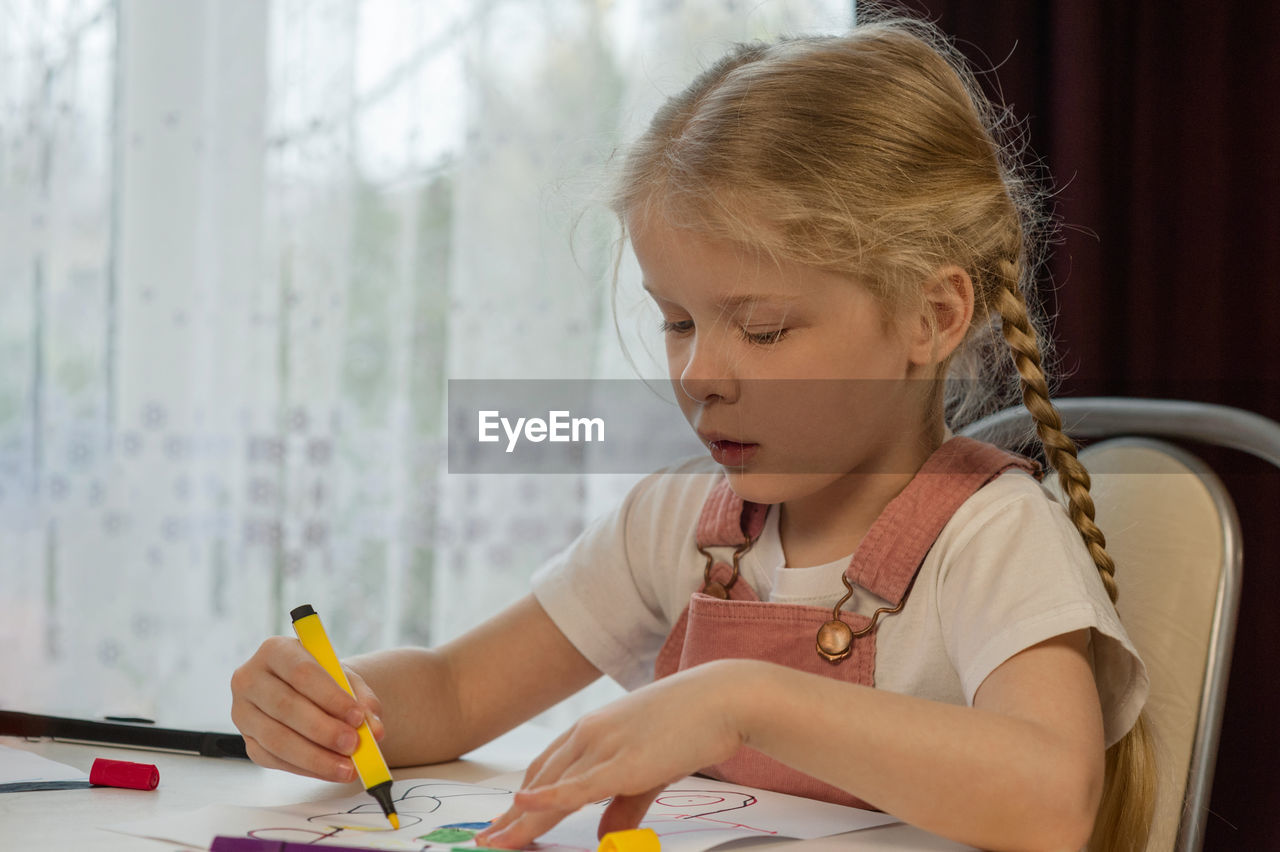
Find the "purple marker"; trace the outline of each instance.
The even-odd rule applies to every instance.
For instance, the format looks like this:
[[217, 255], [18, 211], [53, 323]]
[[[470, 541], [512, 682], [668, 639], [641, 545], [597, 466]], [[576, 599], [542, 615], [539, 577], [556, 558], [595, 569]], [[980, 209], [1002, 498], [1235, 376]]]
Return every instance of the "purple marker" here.
[[[315, 852], [320, 849], [330, 852], [385, 852], [389, 847], [370, 847], [290, 842], [242, 836], [216, 836], [210, 848], [212, 852]], [[423, 849], [422, 845], [406, 843], [405, 849]]]

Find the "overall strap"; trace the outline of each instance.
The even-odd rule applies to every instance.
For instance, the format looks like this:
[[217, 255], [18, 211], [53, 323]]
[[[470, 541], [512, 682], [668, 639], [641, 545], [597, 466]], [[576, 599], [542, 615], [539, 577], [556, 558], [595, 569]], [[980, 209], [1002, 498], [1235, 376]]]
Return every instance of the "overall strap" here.
[[763, 529], [769, 504], [759, 504], [745, 501], [734, 492], [730, 486], [727, 478], [722, 475], [704, 504], [698, 523], [696, 534], [696, 544], [701, 548], [716, 546], [738, 546], [755, 540]]
[[1017, 468], [1040, 478], [1040, 465], [1034, 461], [983, 442], [964, 437], [953, 437], [933, 453], [904, 489], [887, 505], [860, 543], [845, 573], [849, 580], [895, 605], [901, 603], [919, 567], [944, 527], [961, 505], [979, 489], [1006, 471]]

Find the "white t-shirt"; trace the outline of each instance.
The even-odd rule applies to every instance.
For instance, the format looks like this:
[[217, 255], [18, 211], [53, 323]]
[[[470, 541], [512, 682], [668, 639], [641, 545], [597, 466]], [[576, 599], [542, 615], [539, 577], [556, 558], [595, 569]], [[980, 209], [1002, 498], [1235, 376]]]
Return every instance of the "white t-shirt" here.
[[[880, 689], [967, 706], [984, 679], [1007, 658], [1048, 638], [1091, 627], [1090, 647], [1108, 747], [1130, 730], [1148, 694], [1146, 669], [1120, 623], [1080, 535], [1059, 503], [1028, 474], [1011, 470], [980, 489], [956, 511], [929, 552], [900, 613], [881, 616], [877, 626], [875, 684]], [[702, 505], [722, 474], [710, 459], [698, 458], [654, 474], [637, 484], [616, 511], [597, 520], [570, 546], [543, 565], [533, 576], [533, 593], [562, 632], [597, 668], [630, 690], [653, 681], [656, 655], [702, 579], [706, 560], [695, 549], [694, 537]], [[778, 529], [778, 507], [770, 506], [762, 534], [740, 561], [741, 576], [763, 601], [831, 607], [845, 593], [841, 577], [852, 556], [814, 567], [786, 567]], [[855, 595], [843, 608], [869, 616], [887, 602], [855, 586]], [[710, 549], [727, 562], [732, 548]]]

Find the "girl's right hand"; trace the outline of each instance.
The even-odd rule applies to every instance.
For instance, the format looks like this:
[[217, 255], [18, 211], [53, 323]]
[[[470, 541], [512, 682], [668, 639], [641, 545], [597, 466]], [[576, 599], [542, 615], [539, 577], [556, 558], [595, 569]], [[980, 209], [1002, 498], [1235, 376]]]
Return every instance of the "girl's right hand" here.
[[254, 655], [235, 671], [231, 679], [232, 700], [231, 719], [245, 737], [247, 755], [258, 765], [330, 781], [349, 782], [358, 777], [349, 756], [357, 748], [357, 726], [366, 719], [376, 740], [383, 739], [382, 705], [360, 675], [345, 665], [344, 669], [357, 699], [342, 689], [296, 639], [279, 636], [265, 640]]

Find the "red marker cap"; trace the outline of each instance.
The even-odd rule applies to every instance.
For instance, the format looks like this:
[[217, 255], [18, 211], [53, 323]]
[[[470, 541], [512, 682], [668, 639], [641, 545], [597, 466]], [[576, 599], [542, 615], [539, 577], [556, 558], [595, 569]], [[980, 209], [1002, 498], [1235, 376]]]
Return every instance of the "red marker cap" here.
[[143, 790], [151, 790], [157, 788], [159, 781], [158, 769], [155, 765], [99, 758], [93, 762], [89, 778], [92, 785]]

